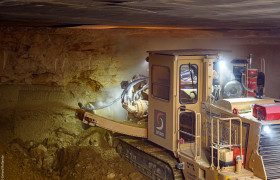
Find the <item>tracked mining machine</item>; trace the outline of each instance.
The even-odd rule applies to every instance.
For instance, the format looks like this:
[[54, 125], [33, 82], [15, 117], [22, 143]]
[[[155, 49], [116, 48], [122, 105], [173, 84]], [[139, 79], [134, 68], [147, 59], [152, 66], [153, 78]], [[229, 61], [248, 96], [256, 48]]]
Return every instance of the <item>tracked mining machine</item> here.
[[[231, 65], [223, 67], [218, 65], [223, 63], [223, 54], [228, 52], [217, 50], [192, 50], [177, 50], [149, 51], [149, 57], [145, 60], [149, 61], [149, 78], [140, 75], [134, 76], [132, 82], [125, 81], [121, 83], [123, 90], [121, 96], [111, 103], [102, 107], [84, 106], [79, 102], [80, 108], [87, 110], [83, 115], [83, 123], [104, 128], [122, 135], [118, 135], [114, 142], [117, 152], [137, 169], [151, 179], [188, 179], [192, 180], [199, 179], [215, 180], [252, 179], [280, 179], [280, 162], [278, 158], [280, 154], [280, 104], [274, 99], [268, 98], [263, 95], [264, 89], [264, 72], [256, 72], [251, 69], [251, 54], [248, 59], [238, 60], [233, 60]], [[137, 119], [141, 119], [138, 123], [119, 122], [100, 117], [91, 111], [106, 107], [119, 100], [122, 102], [122, 106], [128, 111], [128, 119], [133, 122]], [[234, 73], [231, 79], [227, 79], [230, 72]], [[146, 122], [146, 126], [140, 125]]]

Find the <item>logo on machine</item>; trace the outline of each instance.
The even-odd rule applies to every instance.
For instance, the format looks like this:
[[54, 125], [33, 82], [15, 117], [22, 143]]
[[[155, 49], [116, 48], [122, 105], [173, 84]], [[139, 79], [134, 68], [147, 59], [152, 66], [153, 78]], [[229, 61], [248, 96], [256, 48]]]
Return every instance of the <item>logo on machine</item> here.
[[157, 135], [163, 138], [165, 138], [166, 134], [166, 113], [164, 112], [160, 112], [162, 111], [155, 110], [154, 113], [154, 131], [155, 135]]

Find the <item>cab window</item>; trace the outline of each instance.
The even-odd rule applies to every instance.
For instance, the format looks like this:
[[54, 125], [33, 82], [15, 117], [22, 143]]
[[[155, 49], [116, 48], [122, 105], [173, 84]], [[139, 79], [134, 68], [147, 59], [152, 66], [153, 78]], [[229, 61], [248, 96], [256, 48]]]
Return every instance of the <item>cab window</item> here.
[[152, 86], [151, 88], [153, 97], [156, 97], [165, 100], [169, 101], [170, 83], [170, 71], [168, 67], [166, 66], [153, 65], [151, 70], [152, 75], [151, 80], [152, 80], [151, 85]]
[[180, 66], [180, 84], [179, 91], [180, 89], [179, 95], [180, 103], [183, 104], [193, 104], [197, 102], [198, 94], [198, 66], [195, 64], [185, 64]]

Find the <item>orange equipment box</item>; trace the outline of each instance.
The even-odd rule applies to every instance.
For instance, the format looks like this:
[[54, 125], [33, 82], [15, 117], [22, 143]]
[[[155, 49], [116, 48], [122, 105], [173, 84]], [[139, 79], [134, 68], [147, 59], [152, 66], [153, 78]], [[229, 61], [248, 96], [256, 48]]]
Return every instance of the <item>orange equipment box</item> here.
[[[235, 166], [236, 162], [236, 158], [239, 157], [240, 157], [240, 147], [239, 146], [235, 146], [231, 148], [231, 151], [233, 151], [233, 166]], [[246, 149], [242, 148], [242, 164], [244, 167], [245, 157], [245, 150]]]

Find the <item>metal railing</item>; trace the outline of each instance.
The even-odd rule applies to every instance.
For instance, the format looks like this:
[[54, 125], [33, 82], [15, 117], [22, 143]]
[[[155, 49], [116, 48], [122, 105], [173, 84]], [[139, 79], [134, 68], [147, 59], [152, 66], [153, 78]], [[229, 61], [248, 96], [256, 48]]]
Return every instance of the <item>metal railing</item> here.
[[[213, 153], [214, 145], [216, 145], [217, 149], [217, 170], [221, 169], [220, 168], [219, 159], [220, 161], [219, 153], [220, 147], [228, 148], [232, 149], [230, 148], [233, 146], [239, 146], [240, 148], [240, 156], [242, 159], [242, 121], [241, 119], [237, 117], [227, 118], [222, 118], [212, 117], [211, 122], [211, 167], [214, 167], [213, 158]], [[220, 121], [229, 121], [229, 144], [227, 145], [221, 145], [220, 142], [219, 125]], [[240, 122], [239, 139], [240, 139], [239, 142], [241, 144], [237, 145], [235, 144], [233, 145], [232, 145], [231, 141], [231, 134], [232, 124], [232, 120], [237, 120]], [[215, 118], [217, 121], [217, 141], [218, 142], [214, 143], [213, 136], [214, 136], [213, 129], [213, 122]]]

